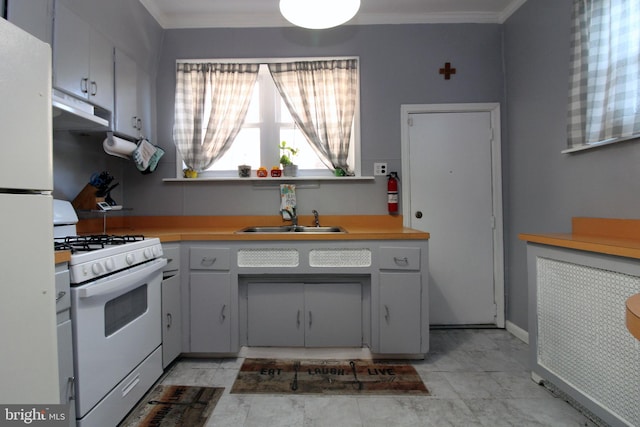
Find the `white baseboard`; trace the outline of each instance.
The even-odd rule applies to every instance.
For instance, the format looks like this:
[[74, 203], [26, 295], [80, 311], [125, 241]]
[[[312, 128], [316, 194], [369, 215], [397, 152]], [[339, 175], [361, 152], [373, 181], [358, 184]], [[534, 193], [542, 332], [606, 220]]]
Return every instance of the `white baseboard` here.
[[528, 332], [509, 321], [507, 320], [505, 323], [506, 330], [516, 337], [517, 338], [528, 344], [529, 342], [529, 337]]

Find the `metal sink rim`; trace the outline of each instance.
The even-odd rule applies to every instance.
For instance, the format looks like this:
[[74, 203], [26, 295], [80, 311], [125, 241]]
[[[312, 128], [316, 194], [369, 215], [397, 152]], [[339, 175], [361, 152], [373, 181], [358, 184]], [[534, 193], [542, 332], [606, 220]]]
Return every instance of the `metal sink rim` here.
[[326, 233], [330, 234], [339, 233], [347, 233], [341, 226], [318, 226], [320, 227], [312, 226], [249, 226], [237, 231], [236, 233], [260, 233], [264, 234], [283, 233]]

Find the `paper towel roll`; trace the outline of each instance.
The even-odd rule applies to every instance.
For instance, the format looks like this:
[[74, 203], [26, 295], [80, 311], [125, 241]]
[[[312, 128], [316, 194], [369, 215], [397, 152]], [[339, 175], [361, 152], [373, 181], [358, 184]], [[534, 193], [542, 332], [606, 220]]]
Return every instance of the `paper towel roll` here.
[[138, 146], [134, 143], [115, 136], [110, 136], [103, 141], [103, 145], [104, 151], [108, 154], [126, 159], [130, 159], [133, 152]]

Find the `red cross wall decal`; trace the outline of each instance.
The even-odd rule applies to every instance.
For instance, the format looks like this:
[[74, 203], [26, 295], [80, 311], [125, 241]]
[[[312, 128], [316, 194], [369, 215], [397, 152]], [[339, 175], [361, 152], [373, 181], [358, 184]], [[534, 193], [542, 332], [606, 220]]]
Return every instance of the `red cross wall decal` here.
[[444, 79], [446, 80], [450, 80], [450, 76], [453, 74], [456, 74], [456, 68], [452, 68], [450, 62], [446, 62], [444, 66], [444, 68], [440, 68], [439, 70], [439, 74], [444, 75]]

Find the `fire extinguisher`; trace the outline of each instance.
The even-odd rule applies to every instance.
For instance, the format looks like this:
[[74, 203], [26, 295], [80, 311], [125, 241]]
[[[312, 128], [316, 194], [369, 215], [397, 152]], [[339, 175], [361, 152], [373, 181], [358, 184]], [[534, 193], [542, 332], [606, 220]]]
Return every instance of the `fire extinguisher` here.
[[388, 177], [387, 191], [388, 203], [388, 212], [393, 215], [398, 214], [398, 203], [399, 199], [398, 192], [398, 188], [399, 178], [397, 172], [391, 172], [387, 175]]

